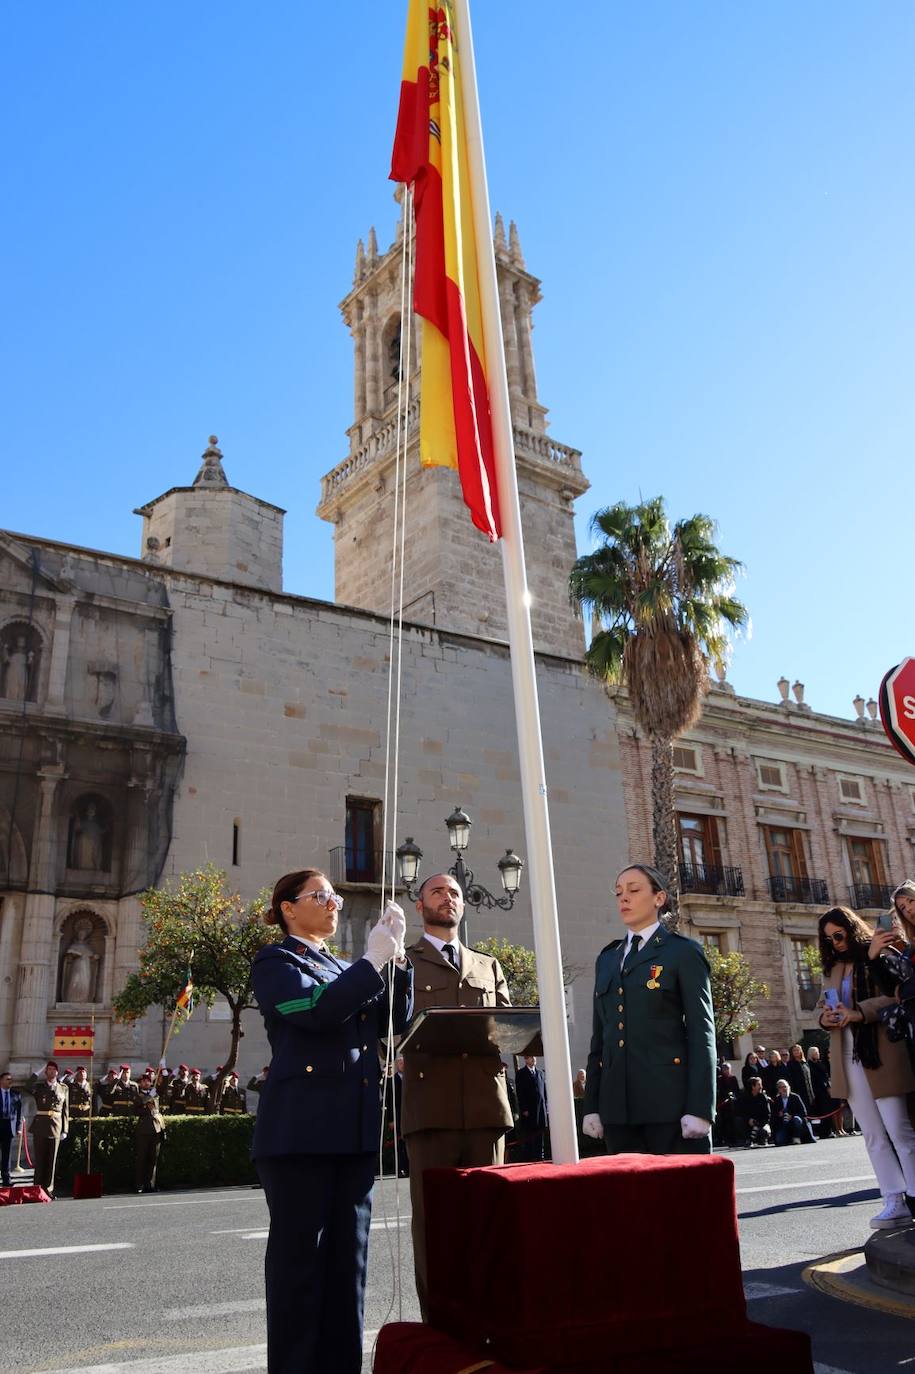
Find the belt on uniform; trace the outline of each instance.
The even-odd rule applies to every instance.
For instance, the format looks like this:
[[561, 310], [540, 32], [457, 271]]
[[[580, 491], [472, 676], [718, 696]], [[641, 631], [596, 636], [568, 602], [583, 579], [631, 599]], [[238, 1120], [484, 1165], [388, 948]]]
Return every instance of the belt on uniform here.
[[227, 1108], [227, 1107], [223, 1109], [223, 1114], [243, 1114], [244, 1109], [238, 1108]]
[[204, 1106], [194, 1106], [185, 1104], [185, 1111], [189, 1113], [196, 1112], [204, 1113]]
[[40, 1109], [35, 1112], [35, 1116], [61, 1116], [61, 1109], [52, 1109], [46, 1110]]

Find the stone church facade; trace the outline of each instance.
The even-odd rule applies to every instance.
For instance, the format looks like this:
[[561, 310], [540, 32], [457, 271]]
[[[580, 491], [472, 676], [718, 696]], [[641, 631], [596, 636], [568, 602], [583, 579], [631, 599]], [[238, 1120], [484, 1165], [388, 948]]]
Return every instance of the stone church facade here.
[[[331, 604], [282, 591], [282, 510], [231, 486], [215, 435], [190, 486], [174, 487], [138, 508], [143, 524], [139, 559], [72, 547], [24, 534], [0, 533], [0, 1060], [22, 1073], [48, 1056], [54, 1024], [97, 1023], [97, 1059], [157, 1062], [162, 1018], [151, 1016], [134, 1029], [112, 1022], [111, 998], [135, 963], [143, 935], [138, 893], [209, 861], [226, 870], [231, 884], [247, 898], [306, 862], [324, 866], [345, 899], [339, 940], [357, 956], [380, 899], [389, 637], [390, 557], [399, 376], [401, 227], [390, 249], [379, 254], [374, 232], [358, 251], [353, 285], [340, 307], [354, 344], [354, 413], [347, 456], [323, 478], [317, 515], [335, 525], [336, 600]], [[588, 488], [578, 451], [551, 438], [537, 391], [531, 318], [541, 287], [524, 262], [517, 230], [497, 220], [495, 240], [529, 578], [573, 1056], [583, 1064], [590, 1032], [591, 971], [595, 954], [617, 929], [611, 881], [628, 858], [649, 855], [647, 772], [624, 693], [607, 693], [584, 668], [584, 628], [569, 607], [566, 586], [575, 548], [572, 507]], [[425, 852], [424, 873], [450, 866], [444, 818], [460, 804], [474, 819], [469, 860], [479, 882], [498, 890], [497, 860], [510, 847], [525, 855], [518, 760], [499, 553], [471, 526], [454, 472], [419, 468], [416, 447], [421, 331], [416, 328], [409, 379], [408, 506], [400, 776], [395, 844], [412, 835]], [[842, 824], [812, 800], [810, 768], [860, 775], [873, 814], [854, 811], [856, 822], [890, 828], [890, 792], [906, 783], [875, 730], [804, 716], [803, 727], [764, 704], [735, 699], [723, 686], [713, 693], [694, 741], [702, 771], [680, 774], [679, 798], [690, 816], [715, 816], [721, 838], [704, 867], [745, 868], [744, 893], [691, 893], [684, 901], [692, 931], [746, 950], [767, 978], [796, 928], [807, 936], [822, 904], [775, 902], [748, 850], [755, 797], [731, 760], [764, 757], [785, 732], [786, 791], [764, 801], [811, 835]], [[197, 1011], [168, 1056], [209, 1067], [220, 1061], [228, 1042], [225, 1008]], [[469, 912], [471, 940], [497, 934], [531, 945], [530, 907], [524, 885], [512, 910]], [[802, 1025], [790, 1003], [793, 970], [786, 964], [764, 1024], [778, 1040]], [[259, 1016], [248, 1015], [240, 1067], [245, 1076], [268, 1057]], [[906, 843], [897, 825], [887, 872], [905, 864]], [[812, 874], [831, 841], [809, 840]]]

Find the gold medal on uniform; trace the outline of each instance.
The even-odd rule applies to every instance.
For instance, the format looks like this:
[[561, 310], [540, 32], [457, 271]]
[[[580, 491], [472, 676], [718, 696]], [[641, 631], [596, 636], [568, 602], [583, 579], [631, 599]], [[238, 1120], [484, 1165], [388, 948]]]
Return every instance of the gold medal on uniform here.
[[663, 966], [659, 965], [650, 965], [650, 977], [645, 986], [651, 990], [657, 990], [660, 986], [658, 979], [663, 970]]

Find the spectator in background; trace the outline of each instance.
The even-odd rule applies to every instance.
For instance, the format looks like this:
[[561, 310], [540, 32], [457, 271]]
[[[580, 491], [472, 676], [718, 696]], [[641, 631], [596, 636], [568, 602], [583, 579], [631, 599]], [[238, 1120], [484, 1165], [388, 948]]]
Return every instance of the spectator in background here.
[[544, 1160], [544, 1134], [547, 1123], [546, 1090], [543, 1071], [537, 1067], [536, 1057], [525, 1055], [523, 1066], [516, 1071], [515, 1084], [518, 1106], [519, 1158], [524, 1161], [534, 1162]]
[[841, 1124], [841, 1115], [834, 1115], [842, 1104], [832, 1097], [830, 1074], [828, 1061], [823, 1058], [818, 1047], [814, 1045], [809, 1048], [807, 1058], [813, 1093], [813, 1105], [812, 1114], [821, 1116], [820, 1138], [828, 1138], [835, 1134], [843, 1136], [847, 1134]]
[[759, 1076], [749, 1078], [747, 1088], [737, 1103], [737, 1112], [744, 1124], [748, 1148], [764, 1147], [772, 1143], [771, 1136], [772, 1104], [764, 1090], [762, 1081]]
[[737, 1104], [741, 1094], [741, 1084], [732, 1071], [728, 1061], [721, 1061], [717, 1076], [716, 1115], [713, 1133], [713, 1143], [734, 1147], [738, 1142], [738, 1136], [742, 1134], [740, 1120], [736, 1110]]
[[259, 1074], [251, 1077], [247, 1085], [247, 1090], [260, 1095], [269, 1073], [270, 1065], [266, 1064]]
[[798, 1095], [791, 1091], [789, 1083], [784, 1077], [777, 1083], [777, 1093], [772, 1105], [772, 1117], [776, 1147], [792, 1143], [816, 1143], [816, 1138], [806, 1116], [803, 1103]]
[[747, 1054], [741, 1072], [742, 1086], [744, 1091], [748, 1090], [751, 1078], [757, 1077], [761, 1074], [763, 1066], [756, 1052], [752, 1051]]
[[11, 1073], [5, 1072], [0, 1075], [0, 1175], [4, 1187], [11, 1187], [11, 1156], [13, 1143], [20, 1132], [22, 1124], [22, 1106], [20, 1093], [13, 1089]]
[[768, 1053], [766, 1047], [762, 1045], [758, 1045], [755, 1050], [759, 1063], [760, 1068], [764, 1068], [768, 1066]]
[[806, 1115], [810, 1116], [813, 1111], [814, 1094], [810, 1070], [801, 1045], [797, 1044], [791, 1046], [785, 1068], [784, 1075], [793, 1091], [799, 1096], [804, 1105]]
[[767, 1062], [760, 1073], [764, 1088], [768, 1096], [774, 1099], [777, 1093], [778, 1080], [783, 1077], [782, 1060], [779, 1051], [774, 1050], [769, 1053]]
[[586, 1070], [582, 1068], [578, 1070], [572, 1083], [573, 1097], [574, 1100], [580, 1100], [584, 1098], [586, 1085]]

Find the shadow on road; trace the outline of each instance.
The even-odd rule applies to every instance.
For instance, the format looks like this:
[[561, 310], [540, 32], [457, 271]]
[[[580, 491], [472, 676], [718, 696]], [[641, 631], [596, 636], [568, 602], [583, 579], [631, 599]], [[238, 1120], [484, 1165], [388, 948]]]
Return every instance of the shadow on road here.
[[[758, 1218], [801, 1211], [826, 1209], [832, 1211], [867, 1201], [880, 1201], [879, 1189], [875, 1187], [839, 1195], [816, 1198], [802, 1198], [792, 1201], [777, 1204], [751, 1211], [738, 1208], [738, 1218], [743, 1219]], [[816, 1186], [814, 1181], [811, 1186]]]

